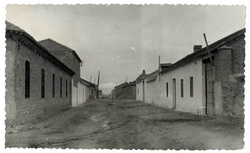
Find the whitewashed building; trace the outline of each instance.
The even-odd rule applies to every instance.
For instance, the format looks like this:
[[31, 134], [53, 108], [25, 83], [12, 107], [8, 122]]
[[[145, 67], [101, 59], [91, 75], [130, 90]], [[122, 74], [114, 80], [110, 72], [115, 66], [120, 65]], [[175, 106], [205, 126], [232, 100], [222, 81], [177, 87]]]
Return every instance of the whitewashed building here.
[[242, 29], [228, 36], [209, 45], [210, 53], [205, 46], [203, 49], [201, 46], [194, 46], [194, 52], [181, 59], [167, 68], [162, 69], [162, 67], [148, 75], [142, 74], [137, 78], [136, 87], [136, 99], [142, 101], [155, 105], [169, 108], [185, 112], [202, 115], [230, 115], [243, 117], [244, 113], [244, 70], [245, 48], [245, 44], [244, 37], [245, 29]]

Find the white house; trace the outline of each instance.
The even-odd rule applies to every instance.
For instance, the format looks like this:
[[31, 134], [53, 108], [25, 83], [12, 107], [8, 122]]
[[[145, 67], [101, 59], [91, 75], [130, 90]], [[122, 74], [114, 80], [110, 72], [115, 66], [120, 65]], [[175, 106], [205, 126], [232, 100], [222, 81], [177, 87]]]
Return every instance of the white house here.
[[157, 70], [148, 75], [145, 74], [145, 70], [137, 79], [136, 84], [136, 100], [145, 101], [146, 103], [150, 103], [154, 105], [170, 108], [179, 111], [188, 112], [201, 115], [227, 115], [240, 116], [244, 115], [244, 69], [245, 47], [244, 34], [246, 29], [242, 29], [222, 39], [217, 41], [209, 46], [209, 53], [207, 47], [203, 48], [200, 46], [194, 46], [194, 52], [181, 59], [175, 63], [163, 68], [161, 64]]

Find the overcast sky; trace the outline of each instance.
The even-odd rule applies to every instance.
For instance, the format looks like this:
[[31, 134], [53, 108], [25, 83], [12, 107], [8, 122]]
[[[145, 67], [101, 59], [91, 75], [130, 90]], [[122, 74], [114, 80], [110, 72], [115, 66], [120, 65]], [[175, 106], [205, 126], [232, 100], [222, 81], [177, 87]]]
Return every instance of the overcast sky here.
[[75, 50], [84, 63], [81, 69], [81, 77], [89, 81], [92, 75], [92, 83], [97, 77], [98, 71], [101, 70], [100, 87], [105, 93], [109, 93], [113, 87], [117, 84], [123, 83], [128, 76], [128, 81], [134, 81], [144, 68], [148, 74], [158, 68], [158, 56], [161, 56], [161, 63], [173, 63], [185, 56], [193, 52], [193, 45], [200, 45], [205, 46], [203, 35], [205, 33], [210, 44], [228, 35], [245, 27], [245, 6], [223, 6], [179, 5], [7, 5], [6, 10], [6, 20], [11, 22], [26, 31], [38, 41], [49, 38], [61, 43]]

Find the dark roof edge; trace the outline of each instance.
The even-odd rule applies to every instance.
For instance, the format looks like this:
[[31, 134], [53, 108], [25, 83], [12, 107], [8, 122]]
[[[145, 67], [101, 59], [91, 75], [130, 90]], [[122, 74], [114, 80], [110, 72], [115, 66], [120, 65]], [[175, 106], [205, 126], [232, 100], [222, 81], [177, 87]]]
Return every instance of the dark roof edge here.
[[[236, 40], [238, 40], [238, 38], [242, 38], [242, 35], [244, 38], [244, 34], [246, 30], [244, 27], [243, 29], [242, 29], [231, 34], [213, 43], [208, 46], [211, 52], [215, 51], [216, 49]], [[203, 55], [208, 54], [207, 51], [207, 47], [205, 47], [200, 50], [196, 52], [189, 54], [178, 61], [176, 62], [171, 66], [167, 69], [164, 70], [160, 72], [162, 74], [174, 69], [177, 67], [187, 63], [188, 62], [197, 58], [198, 58]]]
[[80, 80], [87, 83], [92, 85], [93, 86], [97, 86], [97, 85], [88, 81], [84, 79], [80, 78]]
[[[32, 36], [22, 29], [20, 27], [20, 30], [15, 30], [6, 28], [6, 32], [9, 31], [10, 33], [14, 32], [29, 39], [31, 42], [32, 43], [33, 43], [41, 49], [46, 55], [43, 55], [43, 57], [50, 61], [50, 62], [54, 64], [63, 70], [71, 75], [73, 75], [76, 73], [69, 68], [63, 63], [54, 56], [45, 48], [35, 40]], [[11, 23], [10, 22], [6, 21], [6, 23], [10, 23], [10, 24], [15, 25]]]

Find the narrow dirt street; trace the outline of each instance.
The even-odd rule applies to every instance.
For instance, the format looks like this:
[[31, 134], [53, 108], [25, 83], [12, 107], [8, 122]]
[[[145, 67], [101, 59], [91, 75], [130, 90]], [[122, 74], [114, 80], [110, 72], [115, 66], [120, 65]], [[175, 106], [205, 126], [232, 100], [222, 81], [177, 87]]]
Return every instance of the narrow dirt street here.
[[178, 112], [169, 109], [152, 106], [148, 104], [131, 100], [118, 100], [105, 99], [101, 100], [92, 100], [78, 107], [70, 109], [48, 119], [39, 119], [36, 123], [16, 126], [6, 130], [6, 147], [60, 148], [91, 149], [95, 148], [110, 149], [171, 149], [241, 149], [244, 145], [243, 136], [244, 138], [244, 123], [243, 119], [228, 118], [221, 119], [204, 116], [199, 116], [186, 113]]

